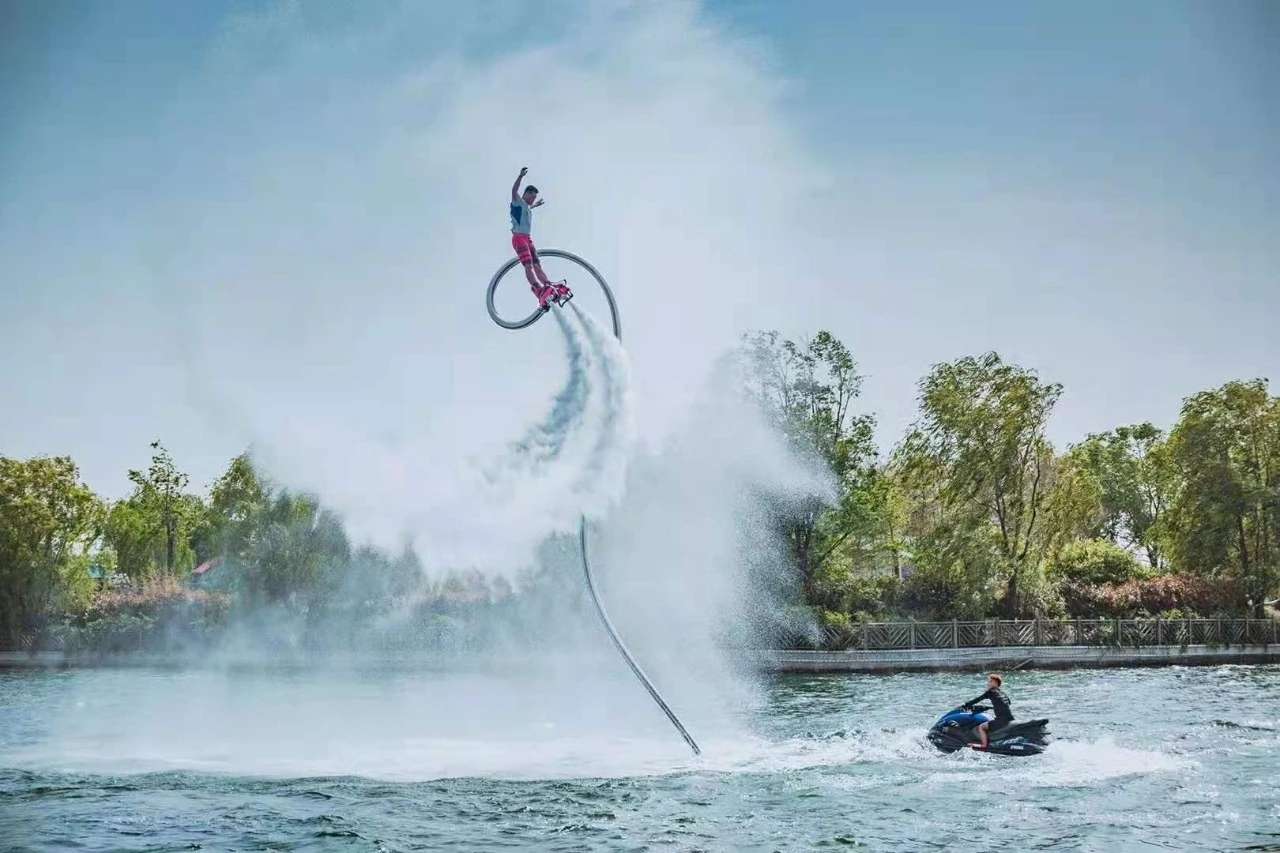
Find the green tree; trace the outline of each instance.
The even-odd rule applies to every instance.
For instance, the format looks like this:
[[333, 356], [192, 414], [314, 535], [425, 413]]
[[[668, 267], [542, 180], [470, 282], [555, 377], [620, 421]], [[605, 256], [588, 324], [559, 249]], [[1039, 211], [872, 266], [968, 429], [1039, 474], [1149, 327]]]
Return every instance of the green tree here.
[[[118, 570], [137, 581], [168, 574], [170, 544], [164, 524], [142, 498], [135, 496], [117, 502], [111, 506], [104, 529], [104, 538], [112, 551], [118, 555]], [[175, 574], [194, 565], [196, 556], [195, 544], [206, 510], [198, 495], [181, 495], [179, 506], [182, 519], [173, 543], [173, 562]]]
[[907, 503], [891, 472], [881, 466], [873, 466], [847, 491], [831, 513], [833, 520], [854, 520], [830, 544], [815, 574], [811, 601], [822, 608], [820, 616], [828, 628], [839, 634], [839, 626], [848, 624], [848, 617], [869, 618], [883, 615], [894, 608], [906, 565]]
[[870, 541], [873, 551], [891, 570], [894, 578], [898, 581], [904, 580], [905, 559], [908, 547], [907, 537], [911, 507], [909, 496], [889, 466], [877, 466], [870, 475], [867, 490], [870, 514], [876, 525]]
[[1092, 535], [1104, 537], [1125, 547], [1141, 549], [1151, 567], [1158, 571], [1164, 570], [1166, 561], [1161, 538], [1162, 524], [1176, 492], [1177, 473], [1170, 461], [1162, 431], [1149, 423], [1141, 423], [1090, 436], [1070, 451], [1074, 463], [1089, 473], [1096, 481], [1100, 490], [1101, 516]]
[[1069, 454], [1054, 459], [1050, 467], [1049, 485], [1043, 511], [1043, 522], [1038, 525], [1035, 537], [1037, 541], [1032, 550], [1036, 560], [1051, 563], [1066, 548], [1078, 541], [1094, 537], [1103, 513], [1102, 492], [1096, 478]]
[[1004, 363], [996, 353], [938, 365], [920, 383], [921, 416], [897, 450], [895, 463], [921, 503], [932, 508], [927, 540], [941, 560], [963, 560], [968, 578], [978, 569], [972, 562], [989, 560], [1004, 581], [1004, 605], [1010, 614], [1023, 613], [1022, 589], [1035, 580], [1033, 573], [1040, 565], [1034, 549], [1044, 541], [1040, 536], [1055, 469], [1052, 449], [1045, 434], [1048, 419], [1061, 392], [1061, 385], [1042, 382], [1034, 371]]
[[1053, 557], [1048, 570], [1055, 579], [1094, 585], [1123, 583], [1143, 576], [1140, 565], [1131, 552], [1106, 539], [1072, 541]]
[[120, 571], [136, 579], [158, 575], [175, 576], [180, 563], [192, 564], [194, 557], [191, 538], [203, 520], [206, 508], [198, 497], [185, 492], [189, 477], [177, 469], [171, 456], [158, 440], [149, 445], [155, 451], [147, 471], [129, 470], [128, 477], [134, 484], [134, 491], [130, 496], [113, 504], [106, 520], [104, 538], [117, 556]]
[[1178, 565], [1183, 570], [1213, 577], [1238, 577], [1243, 594], [1261, 614], [1262, 603], [1275, 592], [1280, 573], [1280, 398], [1269, 396], [1267, 380], [1259, 379], [1248, 382], [1230, 382], [1217, 389], [1196, 394], [1184, 401], [1179, 421], [1169, 437], [1169, 453], [1182, 482], [1170, 512], [1171, 522], [1167, 528]]
[[186, 542], [186, 538], [201, 514], [202, 506], [198, 500], [184, 493], [189, 479], [186, 474], [178, 470], [170, 454], [157, 439], [150, 444], [154, 452], [148, 471], [130, 470], [128, 476], [135, 485], [133, 500], [144, 516], [157, 526], [164, 543], [163, 561], [164, 573], [170, 577], [175, 574], [179, 550]]
[[78, 469], [68, 457], [39, 457], [24, 461], [0, 457], [0, 635], [8, 644], [19, 645], [42, 625], [52, 609], [74, 592], [84, 592], [87, 587], [87, 560], [82, 559], [97, 536], [103, 513], [102, 503], [79, 479]]
[[351, 560], [350, 546], [342, 525], [336, 515], [322, 508], [314, 498], [282, 491], [272, 495], [262, 511], [242, 564], [236, 567], [241, 576], [241, 588], [254, 602], [310, 606], [322, 602], [340, 581], [342, 573]]
[[341, 593], [343, 610], [353, 613], [389, 598], [392, 590], [401, 591], [406, 578], [420, 575], [410, 554], [393, 561], [367, 547], [354, 555], [340, 520], [312, 496], [275, 488], [259, 474], [246, 452], [232, 459], [225, 473], [212, 485], [207, 510], [195, 537], [201, 557], [223, 556], [228, 583], [251, 605], [291, 605], [316, 616], [336, 594]]
[[231, 460], [227, 470], [211, 487], [208, 509], [203, 522], [196, 535], [198, 558], [203, 560], [220, 555], [240, 565], [245, 562], [257, 537], [264, 512], [268, 506], [271, 496], [271, 487], [260, 478], [247, 452], [242, 453]]
[[163, 561], [164, 542], [159, 533], [160, 527], [141, 501], [132, 497], [114, 502], [107, 513], [103, 532], [103, 536], [108, 546], [116, 555], [118, 571], [134, 579], [141, 580], [158, 573]]
[[874, 417], [854, 413], [851, 408], [861, 389], [862, 377], [847, 346], [824, 330], [800, 344], [783, 338], [775, 330], [745, 334], [738, 351], [746, 392], [760, 405], [797, 455], [831, 471], [836, 484], [836, 501], [818, 494], [786, 502], [778, 511], [809, 601], [819, 598], [818, 579], [828, 560], [852, 538], [871, 534], [877, 527], [875, 485]]

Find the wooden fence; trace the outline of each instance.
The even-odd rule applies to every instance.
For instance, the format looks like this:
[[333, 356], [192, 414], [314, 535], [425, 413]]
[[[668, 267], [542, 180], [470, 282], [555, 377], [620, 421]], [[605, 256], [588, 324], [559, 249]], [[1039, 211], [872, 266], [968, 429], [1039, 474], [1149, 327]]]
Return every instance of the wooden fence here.
[[1222, 618], [1196, 619], [1099, 619], [992, 620], [980, 621], [855, 623], [845, 630], [828, 630], [825, 646], [832, 649], [909, 649], [978, 648], [1012, 646], [1094, 646], [1135, 647], [1157, 645], [1187, 646], [1192, 645], [1226, 646], [1280, 644], [1280, 621], [1269, 619]]

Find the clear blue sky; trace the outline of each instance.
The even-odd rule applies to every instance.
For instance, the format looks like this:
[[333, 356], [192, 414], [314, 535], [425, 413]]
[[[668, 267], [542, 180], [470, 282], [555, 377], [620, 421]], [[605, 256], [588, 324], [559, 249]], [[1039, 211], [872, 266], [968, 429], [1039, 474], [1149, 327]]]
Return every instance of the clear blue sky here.
[[[407, 243], [431, 239], [429, 267], [482, 279], [502, 251], [501, 198], [512, 169], [531, 159], [558, 188], [542, 219], [560, 243], [596, 246], [625, 282], [725, 267], [724, 282], [690, 284], [688, 313], [631, 308], [640, 405], [658, 434], [686, 401], [668, 379], [682, 365], [706, 363], [744, 328], [774, 324], [795, 335], [827, 326], [849, 343], [868, 376], [864, 404], [881, 418], [881, 444], [890, 446], [914, 414], [914, 382], [936, 361], [993, 349], [1067, 386], [1053, 430], [1061, 445], [1119, 423], [1150, 419], [1168, 426], [1183, 396], [1233, 378], [1280, 375], [1280, 4], [1268, 2], [990, 3], [720, 2], [667, 6], [560, 3], [422, 4], [15, 2], [0, 8], [0, 128], [0, 454], [71, 453], [95, 487], [118, 494], [152, 438], [163, 435], [203, 485], [257, 432], [209, 401], [199, 378], [234, 312], [270, 332], [265, 316], [288, 316], [290, 270], [316, 278], [345, 265], [366, 269], [360, 336], [371, 364], [379, 328], [401, 358], [450, 361], [476, 337], [448, 338], [475, 296], [418, 339], [396, 338], [397, 304], [416, 305]], [[245, 365], [224, 367], [236, 388], [259, 381], [248, 356], [316, 345], [302, 320], [291, 329], [235, 339]], [[459, 373], [425, 389], [455, 422], [480, 403], [458, 393]], [[487, 105], [507, 101], [537, 109], [514, 128], [494, 127]], [[263, 307], [219, 281], [269, 281]], [[471, 185], [437, 163], [444, 149], [480, 177]], [[497, 194], [498, 214], [471, 219], [470, 196]], [[351, 369], [349, 395], [377, 396], [386, 368], [370, 384]], [[622, 173], [629, 187], [620, 197], [591, 194]], [[460, 249], [487, 228], [494, 255]], [[696, 319], [712, 340], [680, 350]], [[640, 267], [626, 233], [646, 245]], [[279, 397], [294, 378], [263, 391]]]
[[777, 67], [799, 84], [794, 116], [814, 138], [844, 157], [898, 163], [911, 158], [927, 169], [972, 169], [1001, 181], [1117, 183], [1128, 191], [1183, 208], [1213, 208], [1221, 225], [1248, 228], [1275, 218], [1280, 171], [1280, 112], [1275, 95], [1280, 78], [1280, 6], [1267, 2], [1180, 3], [1160, 1], [1117, 4], [1105, 2], [869, 3], [812, 2], [793, 4], [758, 2], [717, 4], [736, 25], [766, 40], [777, 50]]

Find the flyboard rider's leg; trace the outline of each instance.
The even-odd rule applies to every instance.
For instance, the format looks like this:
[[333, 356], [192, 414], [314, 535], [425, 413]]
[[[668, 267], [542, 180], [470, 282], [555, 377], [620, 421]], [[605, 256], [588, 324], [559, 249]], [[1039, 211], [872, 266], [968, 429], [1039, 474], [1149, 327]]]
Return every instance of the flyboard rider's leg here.
[[568, 288], [566, 280], [561, 280], [557, 282], [552, 282], [543, 270], [535, 249], [533, 253], [533, 269], [540, 283], [551, 291], [551, 299], [562, 306], [572, 298], [572, 291]]
[[540, 310], [546, 311], [555, 294], [551, 283], [543, 271], [537, 257], [535, 248], [530, 237], [526, 234], [514, 234], [512, 238], [512, 244], [521, 263], [532, 291], [538, 300]]
[[[535, 249], [533, 253], [533, 264], [535, 272], [539, 280], [550, 292], [550, 299], [558, 305], [563, 306], [573, 297], [572, 291], [568, 288], [566, 279], [551, 283], [542, 268]], [[540, 294], [540, 304], [542, 304], [542, 298]]]
[[545, 311], [549, 309], [551, 301], [554, 297], [554, 287], [546, 280], [546, 276], [542, 273], [540, 265], [529, 263], [524, 263], [524, 270], [532, 291], [538, 301], [540, 310]]

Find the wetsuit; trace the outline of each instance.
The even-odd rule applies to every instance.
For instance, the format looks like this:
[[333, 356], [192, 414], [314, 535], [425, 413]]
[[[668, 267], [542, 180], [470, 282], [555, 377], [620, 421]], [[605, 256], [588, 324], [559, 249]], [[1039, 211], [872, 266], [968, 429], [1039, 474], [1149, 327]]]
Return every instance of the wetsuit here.
[[984, 701], [989, 701], [996, 717], [988, 724], [988, 731], [993, 732], [1005, 726], [1014, 719], [1008, 698], [1001, 688], [990, 688], [978, 697], [964, 704], [964, 708], [968, 709]]

